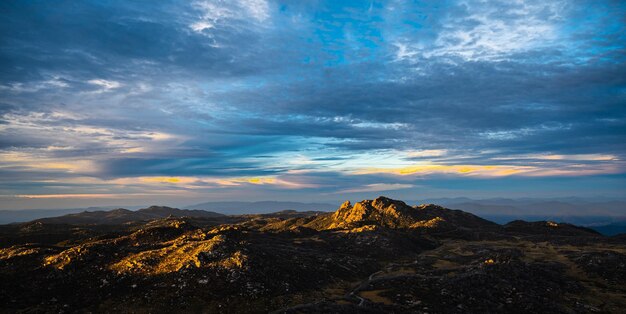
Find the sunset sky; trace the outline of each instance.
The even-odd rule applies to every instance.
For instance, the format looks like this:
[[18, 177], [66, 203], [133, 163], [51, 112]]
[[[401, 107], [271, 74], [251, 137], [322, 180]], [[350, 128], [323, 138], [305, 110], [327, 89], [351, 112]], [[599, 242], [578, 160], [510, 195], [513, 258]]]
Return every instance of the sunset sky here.
[[625, 1], [287, 1], [243, 0], [221, 1], [0, 1], [0, 209], [147, 204], [186, 204], [214, 200], [291, 200], [316, 202], [389, 196], [404, 199], [444, 197], [623, 197], [626, 193], [626, 11]]

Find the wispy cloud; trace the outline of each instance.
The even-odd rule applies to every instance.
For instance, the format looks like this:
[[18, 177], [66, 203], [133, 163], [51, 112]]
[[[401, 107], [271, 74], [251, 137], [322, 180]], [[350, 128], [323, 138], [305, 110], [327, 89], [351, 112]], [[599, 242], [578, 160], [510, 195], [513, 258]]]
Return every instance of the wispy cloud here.
[[439, 157], [444, 156], [447, 154], [447, 150], [443, 149], [432, 149], [430, 150], [422, 150], [410, 151], [406, 152], [407, 156], [413, 158]]
[[201, 33], [215, 28], [228, 27], [230, 23], [240, 24], [237, 21], [245, 20], [252, 21], [256, 23], [260, 23], [264, 22], [270, 18], [270, 11], [269, 4], [264, 0], [239, 0], [233, 1], [211, 0], [205, 0], [201, 1], [195, 1], [194, 6], [201, 12], [199, 18], [191, 23], [189, 27], [193, 30]]
[[414, 186], [410, 184], [391, 184], [379, 183], [377, 184], [369, 184], [362, 187], [351, 189], [341, 190], [334, 193], [339, 194], [352, 193], [371, 192], [375, 192], [395, 190], [399, 190], [411, 188]]
[[120, 82], [101, 79], [93, 79], [88, 81], [89, 84], [95, 85], [100, 87], [101, 88], [95, 92], [99, 92], [98, 93], [104, 92], [121, 87], [122, 85]]
[[558, 38], [560, 30], [567, 7], [566, 2], [556, 1], [494, 1], [490, 2], [478, 1], [463, 1], [457, 3], [453, 3], [447, 12], [442, 13], [436, 26], [438, 27], [430, 40], [411, 36], [398, 38], [394, 44], [396, 48], [396, 60], [403, 60], [414, 61], [424, 58], [428, 59], [444, 57], [460, 58], [471, 61], [483, 61], [506, 60], [512, 58], [512, 54], [544, 48], [549, 48]]

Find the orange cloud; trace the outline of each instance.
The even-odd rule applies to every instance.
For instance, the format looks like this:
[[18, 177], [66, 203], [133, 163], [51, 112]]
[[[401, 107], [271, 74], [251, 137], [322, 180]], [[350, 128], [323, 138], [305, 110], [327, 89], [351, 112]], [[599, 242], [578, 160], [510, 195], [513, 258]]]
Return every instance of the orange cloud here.
[[450, 165], [428, 164], [395, 168], [369, 168], [358, 170], [354, 173], [359, 174], [367, 174], [386, 173], [400, 175], [431, 174], [439, 173], [490, 176], [505, 176], [534, 170], [534, 167], [524, 166], [512, 166], [490, 165]]
[[608, 174], [620, 172], [620, 168], [616, 165], [612, 164], [598, 165], [590, 165], [580, 164], [564, 166], [551, 166], [547, 165], [537, 166], [501, 165], [452, 165], [430, 164], [421, 164], [411, 166], [391, 168], [366, 168], [357, 170], [352, 173], [357, 174], [391, 174], [403, 176], [410, 175], [450, 174], [485, 177], [499, 177], [515, 175], [528, 176], [576, 176], [585, 175]]
[[140, 181], [144, 182], [153, 183], [170, 183], [174, 184], [181, 183], [190, 183], [197, 180], [195, 178], [185, 177], [182, 178], [178, 177], [142, 177], [141, 176]]
[[[19, 198], [42, 199], [90, 199], [111, 198], [115, 198], [137, 196], [152, 196], [155, 194], [143, 193], [127, 193], [123, 194], [105, 193], [99, 194], [33, 194], [15, 195]], [[158, 195], [164, 195], [160, 191]]]

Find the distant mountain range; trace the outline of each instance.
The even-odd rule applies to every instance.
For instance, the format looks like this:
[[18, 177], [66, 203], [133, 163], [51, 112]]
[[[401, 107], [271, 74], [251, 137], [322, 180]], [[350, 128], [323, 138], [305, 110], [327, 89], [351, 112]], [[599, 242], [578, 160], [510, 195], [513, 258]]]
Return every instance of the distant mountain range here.
[[[240, 214], [259, 214], [279, 212], [287, 210], [304, 211], [330, 211], [335, 209], [337, 206], [325, 203], [310, 203], [288, 202], [273, 201], [243, 202], [236, 201], [234, 202], [209, 202], [187, 206], [182, 206], [183, 208], [215, 212], [227, 215]], [[102, 206], [98, 207], [59, 209], [35, 209], [13, 210], [0, 210], [0, 224], [4, 224], [30, 221], [42, 218], [53, 217], [84, 212], [108, 211], [119, 208], [124, 208], [130, 210], [137, 210], [148, 206]]]
[[201, 210], [184, 210], [162, 206], [153, 206], [146, 208], [135, 211], [120, 208], [108, 211], [87, 211], [55, 217], [38, 219], [36, 222], [63, 224], [118, 224], [130, 222], [145, 221], [156, 219], [172, 217], [185, 217], [208, 218], [213, 218], [224, 217], [225, 215], [213, 212]]
[[539, 221], [549, 220], [559, 222], [564, 222], [588, 227], [607, 235], [613, 235], [626, 232], [626, 202], [617, 200], [605, 201], [590, 201], [575, 199], [570, 200], [512, 199], [497, 199], [475, 200], [464, 198], [450, 198], [448, 199], [434, 199], [425, 201], [439, 204], [446, 207], [466, 211], [498, 223], [503, 224], [516, 220]]
[[[604, 234], [611, 235], [622, 233], [626, 233], [626, 202], [618, 200], [602, 201], [592, 201], [581, 199], [551, 199], [547, 200], [526, 198], [522, 199], [494, 199], [474, 200], [467, 198], [444, 198], [440, 199], [427, 199], [410, 201], [406, 203], [411, 204], [434, 203], [450, 208], [462, 210], [501, 224], [516, 220], [539, 221], [548, 220], [575, 224], [592, 228]], [[269, 201], [245, 202], [235, 201], [233, 202], [208, 202], [182, 207], [194, 210], [210, 211], [214, 214], [234, 215], [257, 214], [266, 214], [289, 210], [298, 212], [333, 211], [337, 206], [327, 203], [312, 203]], [[0, 210], [0, 224], [29, 221], [42, 218], [59, 216], [84, 212], [108, 211], [118, 207], [99, 207], [64, 209], [4, 210]], [[128, 218], [132, 217], [136, 218], [147, 217], [145, 211], [135, 215], [132, 211], [142, 208], [138, 206], [125, 206], [129, 211], [121, 216]], [[100, 219], [106, 221], [118, 219], [114, 217], [100, 217], [98, 213], [84, 215], [86, 219], [93, 221]]]
[[263, 214], [286, 210], [307, 211], [331, 211], [336, 209], [336, 205], [325, 203], [308, 203], [292, 202], [270, 201], [242, 202], [235, 201], [233, 202], [208, 202], [187, 206], [184, 208], [206, 210], [220, 213], [233, 215], [238, 214]]
[[[29, 221], [42, 218], [59, 216], [87, 211], [106, 211], [118, 208], [120, 206], [102, 206], [100, 207], [77, 208], [59, 209], [31, 209], [9, 210], [0, 210], [0, 224], [4, 224]], [[125, 208], [133, 210], [141, 208], [141, 206], [122, 206]]]
[[488, 215], [493, 216], [517, 216], [521, 217], [536, 216], [550, 216], [554, 217], [577, 216], [614, 216], [612, 217], [626, 216], [626, 201], [612, 200], [614, 201], [589, 201], [574, 199], [569, 200], [517, 199], [494, 199], [474, 200], [463, 198], [456, 199], [435, 199], [416, 201], [417, 202], [425, 202], [439, 204], [447, 207], [460, 209], [484, 216]]

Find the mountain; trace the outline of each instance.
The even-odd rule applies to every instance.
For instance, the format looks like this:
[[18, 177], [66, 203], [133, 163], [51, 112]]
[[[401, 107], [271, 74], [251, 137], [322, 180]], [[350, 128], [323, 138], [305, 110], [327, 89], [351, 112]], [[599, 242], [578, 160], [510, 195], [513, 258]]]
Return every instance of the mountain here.
[[576, 198], [542, 199], [523, 198], [517, 199], [510, 199], [502, 198], [475, 200], [464, 198], [448, 198], [444, 199], [433, 199], [428, 201], [452, 208], [468, 211], [481, 216], [489, 215], [517, 216], [521, 219], [531, 216], [572, 217], [600, 216], [609, 217], [624, 216], [626, 213], [626, 201], [622, 200], [592, 200]]
[[622, 234], [626, 234], [626, 222], [623, 222], [619, 223], [615, 223], [601, 224], [591, 225], [588, 227], [605, 235], [613, 236], [614, 235]]
[[186, 206], [184, 208], [206, 210], [230, 215], [241, 214], [259, 214], [270, 213], [287, 210], [304, 211], [330, 211], [334, 209], [334, 205], [323, 203], [309, 203], [291, 202], [269, 201], [260, 201], [256, 202], [209, 202]]
[[507, 223], [504, 227], [506, 231], [522, 234], [527, 234], [536, 235], [541, 234], [550, 235], [573, 236], [600, 236], [601, 234], [595, 230], [566, 223], [558, 223], [550, 221], [527, 222], [525, 221], [517, 220]]
[[186, 217], [209, 218], [218, 218], [226, 216], [218, 213], [200, 210], [183, 210], [175, 208], [160, 206], [153, 206], [141, 209], [134, 211], [120, 208], [108, 211], [88, 211], [56, 217], [38, 219], [36, 222], [51, 224], [119, 224], [131, 222], [146, 221], [162, 218], [170, 217]]
[[489, 230], [500, 229], [499, 225], [459, 210], [452, 210], [431, 204], [426, 204], [412, 207], [401, 201], [391, 199], [384, 197], [380, 197], [373, 200], [365, 200], [357, 203], [353, 206], [347, 200], [335, 213], [318, 217], [307, 225], [319, 229], [326, 229], [343, 228], [366, 225], [373, 225], [390, 228], [443, 228], [441, 227]]
[[[109, 206], [105, 207], [72, 208], [66, 209], [31, 209], [9, 210], [0, 210], [0, 224], [23, 222], [31, 221], [36, 219], [49, 217], [53, 217], [87, 211], [106, 211], [118, 208], [114, 206]], [[135, 206], [124, 207], [130, 209], [137, 209], [142, 208]]]
[[458, 209], [469, 212], [502, 224], [516, 220], [537, 221], [552, 221], [560, 223], [566, 223], [584, 226], [593, 229], [606, 235], [611, 235], [626, 232], [626, 202], [622, 200], [591, 200], [576, 198], [546, 199], [496, 199], [474, 200], [466, 198], [433, 199], [432, 201], [450, 208]]
[[626, 280], [626, 239], [623, 235], [607, 237], [587, 228], [549, 221], [531, 222], [515, 221], [502, 226], [469, 213], [431, 204], [411, 206], [402, 201], [379, 197], [354, 203], [345, 202], [334, 212], [312, 211], [284, 211], [273, 213], [226, 216], [202, 211], [153, 206], [135, 211], [121, 209], [82, 213], [18, 224], [0, 226], [0, 312], [97, 312], [328, 313], [621, 313], [626, 306], [623, 284]]

